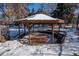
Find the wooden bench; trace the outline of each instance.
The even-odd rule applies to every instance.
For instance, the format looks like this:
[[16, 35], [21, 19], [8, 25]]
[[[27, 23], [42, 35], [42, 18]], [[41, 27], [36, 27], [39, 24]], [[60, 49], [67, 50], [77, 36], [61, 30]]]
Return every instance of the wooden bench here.
[[37, 35], [32, 35], [30, 40], [30, 44], [36, 44], [43, 43], [47, 43], [48, 40], [48, 36], [44, 35], [39, 35], [41, 34]]

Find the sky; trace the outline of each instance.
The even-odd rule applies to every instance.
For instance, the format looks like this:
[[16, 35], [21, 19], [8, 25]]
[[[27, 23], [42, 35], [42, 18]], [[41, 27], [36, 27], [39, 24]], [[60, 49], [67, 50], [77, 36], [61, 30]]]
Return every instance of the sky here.
[[[31, 14], [33, 7], [36, 12], [40, 7], [41, 9], [41, 4], [43, 3], [30, 3], [28, 6], [29, 11]], [[55, 9], [56, 6], [54, 6], [55, 4], [52, 6], [54, 8], [52, 9], [48, 7], [48, 3], [44, 3], [43, 5], [43, 9], [44, 7], [46, 12], [48, 13], [47, 14], [51, 12], [51, 10]], [[0, 8], [0, 13], [1, 11], [0, 15], [1, 13], [2, 15], [2, 10]], [[4, 4], [6, 5], [5, 2]], [[6, 11], [6, 8], [5, 9]], [[46, 11], [46, 10], [47, 10], [48, 11]]]
[[[41, 6], [42, 3], [33, 3], [33, 4], [29, 6], [30, 12], [31, 12], [34, 7], [34, 10], [37, 10], [42, 7]], [[47, 8], [47, 5], [49, 4], [45, 3], [43, 5], [44, 8]]]
[[35, 3], [31, 5], [30, 4], [28, 8], [30, 9], [30, 13], [34, 7], [34, 10], [38, 10], [41, 6], [41, 4], [39, 3]]
[[[34, 10], [37, 10], [42, 7], [41, 6], [42, 3], [30, 3], [28, 7], [30, 12], [31, 12], [34, 7]], [[48, 6], [47, 8], [48, 4], [49, 3], [44, 3], [43, 6], [44, 8], [48, 9]], [[6, 5], [6, 4], [5, 3], [5, 5]], [[0, 9], [0, 11], [1, 11], [1, 10]]]
[[[58, 5], [54, 3], [52, 4], [47, 5], [49, 4], [47, 3], [43, 3], [43, 6], [44, 10], [46, 11], [49, 16], [51, 12], [55, 10], [57, 6], [55, 5]], [[33, 8], [34, 8], [35, 12], [36, 11], [40, 8], [41, 8], [41, 5], [42, 3], [34, 3], [30, 5], [29, 6], [30, 14]], [[50, 6], [51, 6], [51, 7], [50, 8]]]

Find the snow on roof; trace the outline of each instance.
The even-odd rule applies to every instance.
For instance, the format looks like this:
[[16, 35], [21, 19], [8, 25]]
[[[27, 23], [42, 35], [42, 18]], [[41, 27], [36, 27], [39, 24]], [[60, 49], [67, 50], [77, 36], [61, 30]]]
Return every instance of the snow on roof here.
[[21, 20], [57, 20], [59, 18], [54, 18], [44, 14], [34, 14], [36, 15], [28, 16], [29, 17], [22, 19], [18, 19]]
[[31, 16], [30, 16], [25, 19], [30, 20], [56, 20], [58, 18], [53, 18], [47, 15], [43, 14], [36, 14]]
[[[36, 15], [28, 16], [29, 17], [22, 19], [18, 19], [21, 20], [58, 20], [58, 18], [54, 18], [44, 14], [34, 14]], [[16, 21], [18, 21], [17, 19]]]

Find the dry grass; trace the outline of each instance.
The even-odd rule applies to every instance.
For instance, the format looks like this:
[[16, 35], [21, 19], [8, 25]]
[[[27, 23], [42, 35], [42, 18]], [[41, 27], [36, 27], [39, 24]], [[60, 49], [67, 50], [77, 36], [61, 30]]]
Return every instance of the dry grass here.
[[7, 41], [4, 36], [0, 35], [0, 42], [3, 43]]

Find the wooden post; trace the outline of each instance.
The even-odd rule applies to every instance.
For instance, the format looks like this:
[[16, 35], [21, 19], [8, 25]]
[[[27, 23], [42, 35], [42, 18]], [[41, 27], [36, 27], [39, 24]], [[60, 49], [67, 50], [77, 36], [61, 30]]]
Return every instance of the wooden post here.
[[30, 24], [26, 27], [28, 27], [29, 34], [28, 43], [30, 46], [31, 42], [31, 30], [32, 24]]
[[55, 40], [54, 39], [54, 33], [53, 24], [52, 27], [52, 42], [53, 44]]
[[24, 24], [24, 36], [26, 33], [26, 28]]
[[59, 31], [60, 33], [61, 24], [59, 24]]
[[33, 30], [32, 30], [34, 33], [34, 24], [32, 27]]
[[10, 24], [8, 24], [8, 39], [10, 40], [11, 39], [10, 34], [10, 29], [9, 31], [10, 27]]
[[19, 25], [19, 37], [20, 35], [20, 23]]

